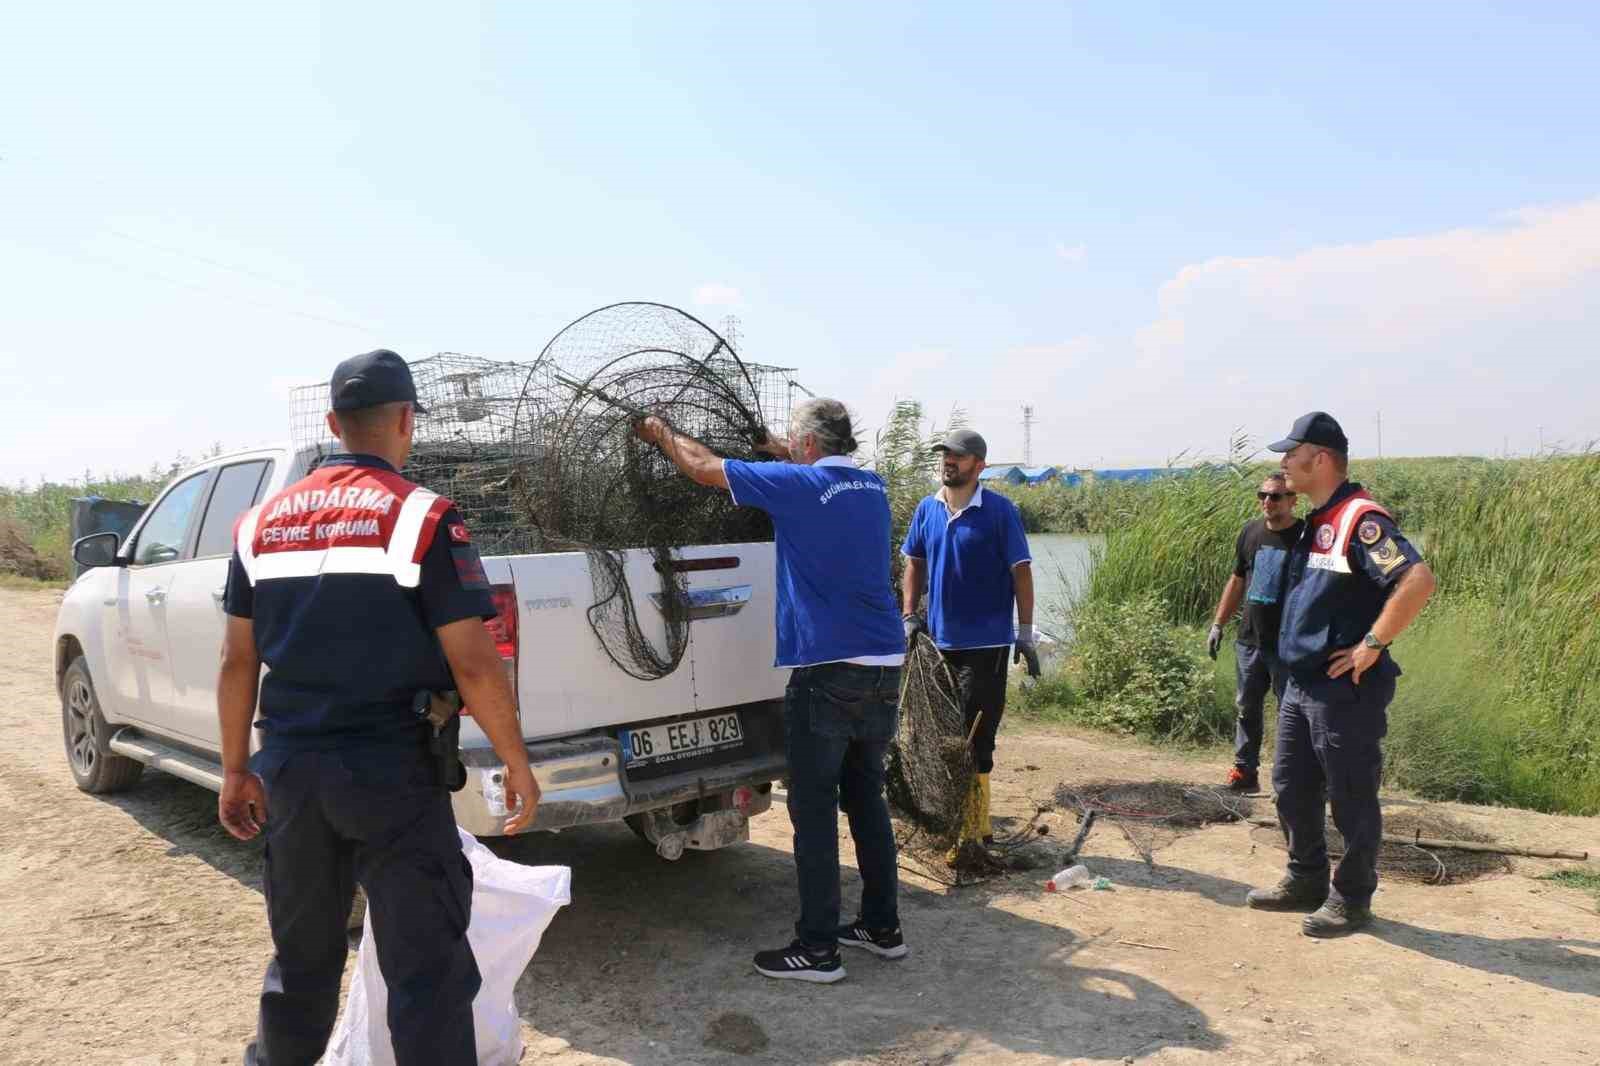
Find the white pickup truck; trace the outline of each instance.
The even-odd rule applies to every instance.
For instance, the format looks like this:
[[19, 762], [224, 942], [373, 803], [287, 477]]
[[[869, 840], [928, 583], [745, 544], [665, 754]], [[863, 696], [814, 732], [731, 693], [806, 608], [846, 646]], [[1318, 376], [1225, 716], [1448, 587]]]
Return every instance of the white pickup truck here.
[[[680, 668], [660, 680], [637, 680], [614, 666], [585, 617], [594, 595], [587, 556], [581, 552], [484, 557], [499, 617], [487, 623], [515, 681], [522, 733], [542, 795], [534, 828], [549, 830], [623, 819], [664, 857], [675, 860], [685, 848], [708, 850], [748, 839], [748, 817], [770, 808], [772, 783], [785, 773], [782, 715], [784, 676], [773, 664], [774, 553], [772, 543], [691, 546], [677, 553], [688, 590], [692, 637]], [[95, 794], [130, 787], [148, 765], [218, 791], [222, 781], [215, 690], [224, 620], [221, 604], [237, 514], [305, 474], [315, 450], [281, 446], [223, 455], [187, 470], [167, 487], [122, 543], [115, 533], [94, 534], [74, 544], [74, 558], [89, 567], [65, 594], [55, 630], [54, 658], [68, 763], [79, 787]], [[469, 779], [453, 800], [459, 825], [480, 837], [503, 834], [506, 815], [502, 767], [485, 737], [468, 716], [461, 725], [461, 754]], [[626, 552], [628, 579], [639, 605], [656, 604], [661, 581], [648, 550]], [[643, 606], [638, 620], [643, 632], [663, 648], [665, 625], [658, 608]]]

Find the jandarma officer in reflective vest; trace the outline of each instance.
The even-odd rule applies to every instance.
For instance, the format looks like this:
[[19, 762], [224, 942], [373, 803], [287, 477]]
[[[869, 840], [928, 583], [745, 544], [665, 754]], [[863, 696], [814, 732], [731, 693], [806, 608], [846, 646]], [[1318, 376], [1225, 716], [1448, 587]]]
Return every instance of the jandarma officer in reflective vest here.
[[[969, 429], [956, 429], [933, 449], [942, 453], [941, 490], [921, 501], [911, 520], [901, 549], [907, 563], [902, 583], [903, 626], [909, 649], [925, 625], [955, 679], [968, 734], [972, 736], [976, 771], [961, 837], [990, 843], [990, 780], [998, 727], [1004, 711], [1009, 659], [1026, 660], [1032, 677], [1040, 675], [1033, 624], [1034, 598], [1030, 554], [1020, 515], [1012, 501], [997, 493], [986, 493], [978, 480], [988, 454], [984, 437]], [[929, 592], [925, 623], [917, 608], [925, 586]]]
[[[473, 876], [461, 850], [448, 793], [425, 744], [433, 726], [418, 717], [419, 695], [457, 690], [506, 767], [507, 794], [517, 802], [505, 827], [512, 833], [530, 824], [538, 800], [504, 667], [482, 621], [495, 615], [481, 561], [452, 502], [400, 477], [420, 409], [409, 368], [394, 352], [380, 350], [343, 361], [332, 374], [329, 426], [345, 450], [239, 518], [224, 600], [227, 621], [218, 691], [225, 780], [219, 802], [220, 821], [236, 838], [250, 839], [265, 829], [264, 884], [274, 949], [261, 992], [257, 1036], [244, 1055], [247, 1065], [310, 1066], [321, 1056], [334, 1024], [347, 947], [345, 929], [355, 883], [366, 891], [396, 1060], [402, 1066], [476, 1064], [472, 1008], [480, 976], [467, 939]], [[260, 750], [251, 758], [249, 735], [258, 700], [258, 678]]]
[[[904, 640], [890, 585], [890, 518], [885, 485], [875, 472], [858, 469], [849, 456], [857, 447], [848, 413], [838, 401], [816, 398], [798, 406], [791, 416], [789, 441], [770, 440], [765, 449], [788, 462], [721, 460], [704, 445], [653, 416], [635, 426], [639, 438], [658, 446], [684, 474], [701, 484], [729, 490], [736, 504], [760, 508], [772, 516], [776, 543], [776, 666], [793, 668], [785, 696], [786, 753], [790, 778], [788, 795], [801, 907], [795, 938], [787, 947], [756, 953], [755, 968], [765, 976], [830, 984], [846, 976], [837, 949], [841, 943], [895, 959], [909, 952], [899, 927], [895, 842], [884, 792], [887, 750], [896, 728]], [[837, 822], [841, 806], [847, 814], [862, 882], [861, 910], [855, 921], [840, 926], [840, 873]]]
[[[1370, 923], [1382, 829], [1379, 788], [1388, 709], [1401, 671], [1387, 649], [1424, 608], [1436, 585], [1433, 574], [1384, 508], [1348, 476], [1348, 440], [1336, 420], [1320, 410], [1300, 417], [1286, 438], [1268, 446], [1279, 453], [1289, 489], [1309, 499], [1312, 508], [1286, 566], [1277, 654], [1289, 675], [1279, 708], [1273, 778], [1279, 816], [1289, 841], [1288, 874], [1273, 888], [1250, 891], [1247, 904], [1263, 910], [1313, 910], [1301, 923], [1304, 934], [1321, 937], [1342, 935]], [[1330, 888], [1323, 796], [1346, 845]]]

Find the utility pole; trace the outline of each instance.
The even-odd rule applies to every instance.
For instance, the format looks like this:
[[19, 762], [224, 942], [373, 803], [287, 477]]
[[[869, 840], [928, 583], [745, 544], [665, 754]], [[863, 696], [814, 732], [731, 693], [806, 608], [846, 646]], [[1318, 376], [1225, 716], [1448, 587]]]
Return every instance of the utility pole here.
[[1030, 468], [1033, 464], [1032, 435], [1032, 429], [1034, 422], [1034, 407], [1030, 405], [1023, 405], [1022, 409], [1023, 445], [1023, 465]]

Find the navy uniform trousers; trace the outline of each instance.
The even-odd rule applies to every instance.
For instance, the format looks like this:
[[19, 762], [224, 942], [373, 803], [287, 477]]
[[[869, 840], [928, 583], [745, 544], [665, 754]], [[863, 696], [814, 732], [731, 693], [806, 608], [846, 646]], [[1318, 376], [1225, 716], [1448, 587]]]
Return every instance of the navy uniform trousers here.
[[1381, 741], [1387, 731], [1387, 709], [1397, 686], [1393, 676], [1380, 676], [1381, 663], [1364, 674], [1358, 686], [1347, 675], [1336, 679], [1321, 677], [1307, 681], [1291, 675], [1285, 687], [1277, 719], [1276, 750], [1272, 775], [1278, 814], [1289, 845], [1288, 872], [1296, 878], [1326, 885], [1330, 876], [1323, 803], [1331, 803], [1334, 822], [1345, 841], [1345, 852], [1332, 876], [1332, 893], [1350, 905], [1368, 906], [1377, 884], [1377, 859], [1383, 826], [1378, 794], [1382, 771]]
[[356, 881], [366, 890], [378, 962], [388, 990], [388, 1022], [398, 1066], [471, 1066], [477, 1062], [471, 1006], [481, 980], [467, 938], [473, 875], [462, 852], [449, 798], [419, 747], [328, 752], [260, 752], [252, 761], [267, 790], [265, 892], [275, 952], [263, 982], [257, 1036], [245, 1055], [246, 1066], [312, 1066], [322, 1054], [334, 1026], [347, 950], [346, 926]]

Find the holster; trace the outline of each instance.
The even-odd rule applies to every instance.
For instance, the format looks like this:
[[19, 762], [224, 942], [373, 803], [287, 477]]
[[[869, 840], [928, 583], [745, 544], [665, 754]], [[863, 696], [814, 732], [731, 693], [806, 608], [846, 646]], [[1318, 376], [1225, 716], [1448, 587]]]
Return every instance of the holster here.
[[438, 782], [450, 792], [460, 791], [466, 784], [466, 771], [459, 752], [461, 698], [455, 690], [438, 692], [426, 690], [416, 692], [413, 702], [413, 709], [421, 721], [425, 743], [430, 760], [433, 764]]

